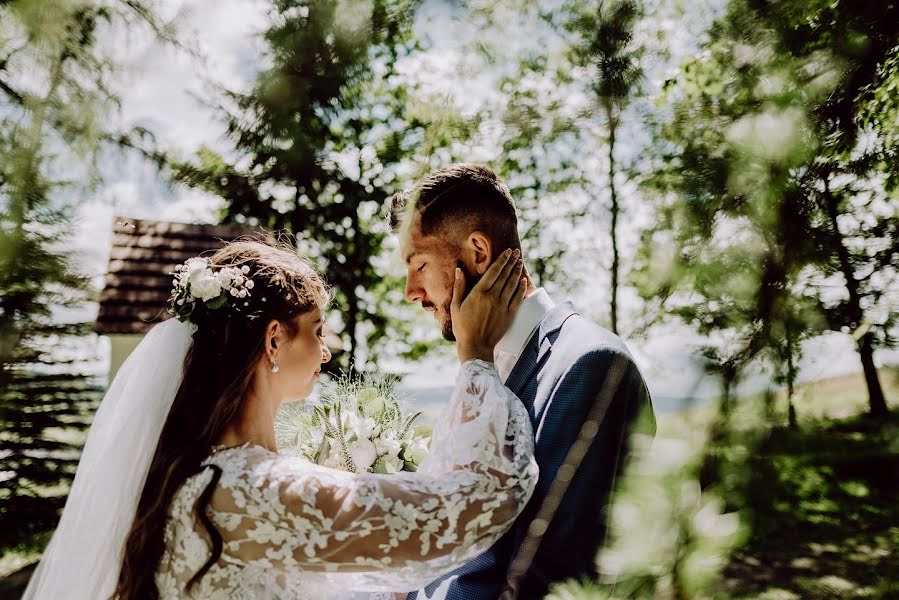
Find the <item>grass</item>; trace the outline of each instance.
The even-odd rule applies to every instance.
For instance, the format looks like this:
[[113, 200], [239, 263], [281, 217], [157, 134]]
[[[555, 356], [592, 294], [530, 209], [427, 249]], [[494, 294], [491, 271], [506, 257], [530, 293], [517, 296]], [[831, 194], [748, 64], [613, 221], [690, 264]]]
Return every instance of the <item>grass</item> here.
[[[862, 598], [880, 599], [899, 598], [899, 475], [899, 420], [894, 412], [899, 394], [899, 371], [885, 368], [880, 377], [888, 402], [892, 401], [894, 416], [885, 422], [875, 422], [865, 415], [868, 395], [861, 375], [853, 375], [801, 385], [795, 403], [799, 428], [787, 429], [786, 399], [782, 392], [742, 399], [732, 410], [727, 441], [712, 455], [718, 490], [750, 526], [750, 538], [729, 560], [716, 595], [722, 598], [772, 600]], [[658, 436], [684, 439], [708, 449], [708, 425], [716, 419], [717, 407], [703, 407], [690, 412], [660, 417]]]
[[0, 557], [0, 582], [4, 578], [26, 566], [36, 561], [41, 555], [46, 546], [49, 542], [53, 532], [51, 531], [34, 534], [22, 540], [14, 546], [3, 549], [3, 553]]
[[12, 548], [5, 548], [0, 559], [0, 600], [19, 598], [24, 589], [31, 574], [31, 568], [25, 568], [34, 565], [49, 542], [52, 532], [45, 532], [31, 536]]
[[[867, 393], [863, 376], [859, 373], [797, 385], [794, 400], [794, 404], [800, 428], [809, 428], [834, 420], [842, 420], [863, 414], [868, 410]], [[787, 425], [787, 413], [786, 394], [782, 389], [773, 393], [770, 402], [772, 411], [766, 412], [765, 405], [768, 400], [761, 394], [748, 397], [735, 403], [732, 416], [732, 423], [742, 429], [769, 425], [773, 423]], [[714, 403], [682, 412], [658, 415], [658, 437], [690, 438], [696, 433], [697, 427], [704, 428], [714, 419], [718, 409]], [[887, 399], [894, 411], [899, 410], [899, 367], [880, 368], [880, 381]]]
[[899, 453], [890, 448], [899, 436], [899, 423], [878, 427], [865, 419], [850, 418], [832, 421], [822, 427], [800, 431], [775, 430], [756, 447], [756, 452], [749, 462], [751, 470], [747, 487], [747, 511], [752, 527], [752, 535], [747, 545], [735, 554], [725, 574], [725, 586], [732, 598], [768, 598], [775, 592], [785, 598], [899, 598], [899, 470]]

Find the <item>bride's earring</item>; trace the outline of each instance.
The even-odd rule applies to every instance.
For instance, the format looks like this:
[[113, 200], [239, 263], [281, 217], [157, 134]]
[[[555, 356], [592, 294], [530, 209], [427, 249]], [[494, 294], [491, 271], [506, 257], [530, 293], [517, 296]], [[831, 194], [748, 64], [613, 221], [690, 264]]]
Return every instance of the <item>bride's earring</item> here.
[[276, 373], [279, 371], [279, 367], [275, 361], [273, 359], [272, 363], [271, 370], [272, 373]]

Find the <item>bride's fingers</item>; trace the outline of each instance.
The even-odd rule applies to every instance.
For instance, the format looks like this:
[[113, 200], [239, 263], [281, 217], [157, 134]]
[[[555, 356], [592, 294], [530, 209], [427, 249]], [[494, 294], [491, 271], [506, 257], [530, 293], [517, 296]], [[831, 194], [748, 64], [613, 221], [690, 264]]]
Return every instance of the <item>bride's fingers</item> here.
[[504, 266], [496, 282], [493, 287], [496, 288], [497, 295], [501, 294], [503, 289], [511, 279], [514, 279], [514, 272], [520, 260], [518, 251], [514, 251], [507, 262]]
[[510, 278], [514, 278], [514, 272], [519, 261], [520, 251], [516, 250], [512, 251], [505, 263], [503, 264], [499, 274], [493, 284], [488, 288], [483, 291], [488, 292], [496, 298], [500, 298], [505, 287], [508, 283]]
[[512, 250], [507, 250], [502, 253], [486, 271], [476, 286], [479, 290], [484, 291], [490, 290], [500, 278], [505, 268], [511, 261]]
[[455, 277], [453, 285], [451, 303], [451, 314], [458, 314], [464, 294], [465, 283], [465, 279], [460, 268], [455, 268]]
[[499, 294], [500, 302], [502, 306], [508, 306], [512, 298], [516, 293], [518, 289], [523, 270], [523, 263], [521, 259], [517, 259], [514, 265], [510, 270]]
[[494, 284], [494, 287], [499, 287], [498, 293], [501, 294], [503, 289], [514, 275], [514, 273], [520, 261], [520, 250], [514, 250], [510, 255], [499, 276]]
[[518, 281], [518, 285], [509, 302], [509, 312], [515, 312], [521, 304], [527, 291], [527, 279], [524, 277], [520, 277]]

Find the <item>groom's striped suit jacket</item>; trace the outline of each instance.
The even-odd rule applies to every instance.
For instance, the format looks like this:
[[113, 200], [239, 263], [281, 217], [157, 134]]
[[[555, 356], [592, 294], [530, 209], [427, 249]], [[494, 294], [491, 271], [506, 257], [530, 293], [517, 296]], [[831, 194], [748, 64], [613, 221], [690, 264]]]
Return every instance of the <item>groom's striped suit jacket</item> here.
[[650, 397], [642, 377], [623, 343], [618, 337], [578, 314], [569, 302], [554, 308], [545, 315], [505, 383], [524, 403], [530, 415], [536, 438], [536, 459], [540, 468], [540, 477], [533, 497], [510, 531], [491, 548], [471, 562], [416, 593], [409, 594], [407, 600], [494, 600], [504, 589], [508, 568], [569, 449], [577, 437], [584, 419], [598, 397], [614, 357], [625, 356], [627, 369], [600, 425], [599, 430], [548, 529], [530, 568], [518, 587], [520, 600], [541, 598], [551, 584], [570, 578], [594, 575], [596, 551], [604, 540], [607, 522], [606, 507], [615, 476], [627, 455], [627, 439], [630, 433], [655, 434], [655, 423]]

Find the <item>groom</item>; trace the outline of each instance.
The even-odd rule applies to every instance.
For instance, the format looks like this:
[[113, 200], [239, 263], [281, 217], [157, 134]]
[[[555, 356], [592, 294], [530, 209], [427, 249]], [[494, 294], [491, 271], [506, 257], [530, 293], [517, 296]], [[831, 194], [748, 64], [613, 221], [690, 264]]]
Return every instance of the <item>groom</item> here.
[[[511, 578], [520, 600], [543, 597], [552, 583], [595, 574], [595, 555], [607, 534], [607, 508], [616, 475], [628, 457], [630, 433], [655, 434], [655, 421], [647, 388], [624, 343], [616, 336], [580, 315], [569, 302], [558, 303], [529, 279], [527, 293], [511, 327], [495, 349], [495, 366], [508, 387], [519, 397], [528, 410], [536, 437], [536, 456], [541, 476], [531, 501], [511, 529], [498, 543], [468, 564], [409, 596], [407, 600], [494, 600], [506, 591], [511, 565], [525, 543], [528, 547], [521, 579]], [[401, 233], [403, 257], [407, 266], [406, 298], [432, 313], [447, 340], [454, 341], [450, 311], [454, 269], [461, 267], [469, 290], [499, 254], [508, 249], [520, 249], [515, 205], [507, 187], [488, 166], [461, 164], [428, 175], [410, 192], [394, 195], [390, 212], [391, 226]], [[576, 472], [560, 471], [589, 414], [593, 422], [583, 429], [594, 435]], [[541, 527], [541, 508], [548, 494], [556, 498], [568, 483], [548, 526]]]

